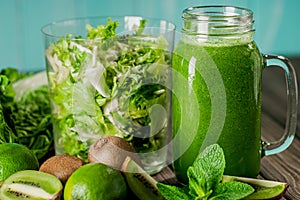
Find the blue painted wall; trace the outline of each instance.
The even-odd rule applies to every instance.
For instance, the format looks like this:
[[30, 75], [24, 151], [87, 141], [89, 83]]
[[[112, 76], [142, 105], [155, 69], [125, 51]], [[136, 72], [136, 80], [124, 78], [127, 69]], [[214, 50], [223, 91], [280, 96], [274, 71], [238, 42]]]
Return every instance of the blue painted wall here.
[[181, 24], [181, 11], [185, 8], [190, 6], [215, 4], [232, 5], [240, 6], [249, 8], [254, 11], [256, 32], [255, 39], [261, 51], [265, 53], [282, 54], [288, 56], [300, 55], [300, 0], [105, 0], [34, 0], [0, 0], [0, 68], [9, 67], [16, 67], [24, 71], [35, 71], [44, 69], [44, 63], [42, 35], [40, 29], [44, 25], [52, 21], [68, 18], [91, 16], [134, 15], [139, 15], [149, 17], [164, 18], [174, 22], [180, 30]]

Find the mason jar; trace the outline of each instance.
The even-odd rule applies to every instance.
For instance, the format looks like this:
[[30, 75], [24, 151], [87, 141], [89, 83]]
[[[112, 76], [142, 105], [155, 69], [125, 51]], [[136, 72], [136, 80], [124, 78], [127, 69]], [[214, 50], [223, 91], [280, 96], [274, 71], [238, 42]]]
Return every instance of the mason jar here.
[[[199, 6], [185, 9], [182, 16], [183, 22], [180, 39], [175, 46], [172, 61], [172, 88], [173, 92], [172, 105], [173, 159], [173, 165], [177, 178], [183, 182], [187, 182], [187, 171], [201, 150], [211, 144], [217, 143], [223, 148], [226, 161], [226, 166], [224, 174], [249, 177], [256, 177], [260, 169], [260, 161], [263, 156], [275, 154], [285, 150], [291, 143], [295, 135], [297, 110], [297, 83], [294, 70], [288, 59], [281, 56], [265, 55], [260, 52], [253, 38], [255, 31], [253, 27], [253, 13], [250, 9], [228, 6]], [[275, 65], [283, 69], [287, 80], [288, 109], [285, 133], [279, 141], [270, 143], [261, 140], [262, 73], [264, 68]]]

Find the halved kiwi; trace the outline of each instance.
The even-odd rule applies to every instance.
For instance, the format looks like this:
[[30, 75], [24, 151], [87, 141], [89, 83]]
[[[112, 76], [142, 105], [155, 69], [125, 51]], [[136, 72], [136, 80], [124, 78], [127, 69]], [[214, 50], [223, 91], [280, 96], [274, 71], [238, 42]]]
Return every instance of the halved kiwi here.
[[141, 200], [162, 200], [163, 198], [159, 191], [157, 187], [157, 181], [143, 170], [140, 165], [139, 165], [133, 160], [129, 157], [126, 157], [121, 169], [121, 170], [125, 176], [128, 185], [134, 194]]
[[249, 200], [253, 200], [257, 199], [262, 200], [273, 200], [280, 199], [285, 193], [288, 187], [287, 183], [265, 180], [250, 178], [241, 177], [224, 175], [222, 179], [222, 183], [223, 182], [237, 181], [246, 183], [252, 186], [255, 190], [255, 192], [245, 198], [245, 199]]
[[32, 200], [59, 200], [61, 195], [63, 186], [59, 179], [54, 176], [50, 174], [33, 170], [24, 170], [15, 173], [6, 179], [0, 189], [0, 200], [23, 200], [27, 199]]

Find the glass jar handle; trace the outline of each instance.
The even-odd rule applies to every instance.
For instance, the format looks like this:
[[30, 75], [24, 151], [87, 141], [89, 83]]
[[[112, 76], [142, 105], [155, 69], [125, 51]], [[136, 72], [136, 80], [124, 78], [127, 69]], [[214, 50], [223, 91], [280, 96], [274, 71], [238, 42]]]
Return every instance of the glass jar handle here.
[[272, 142], [262, 141], [262, 156], [266, 156], [276, 154], [281, 152], [288, 148], [291, 144], [295, 136], [296, 129], [297, 125], [297, 111], [298, 97], [297, 80], [295, 70], [294, 68], [288, 59], [282, 56], [268, 55], [263, 55], [264, 60], [265, 59], [267, 67], [275, 67], [273, 66], [279, 67], [283, 69], [285, 73], [286, 82], [287, 100], [287, 113], [285, 126], [285, 130], [283, 136], [277, 141]]

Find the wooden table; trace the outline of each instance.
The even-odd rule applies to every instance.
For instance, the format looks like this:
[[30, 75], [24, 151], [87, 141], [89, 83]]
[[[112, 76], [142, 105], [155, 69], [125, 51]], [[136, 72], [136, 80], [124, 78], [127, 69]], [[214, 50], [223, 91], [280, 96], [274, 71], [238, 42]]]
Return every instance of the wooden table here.
[[[268, 141], [274, 141], [278, 140], [284, 131], [286, 114], [286, 94], [284, 74], [283, 71], [277, 68], [266, 68], [263, 73], [263, 94], [262, 117], [262, 137]], [[281, 153], [265, 157], [261, 160], [261, 170], [259, 176], [259, 178], [283, 182], [287, 182], [290, 186], [282, 200], [287, 199], [300, 200], [300, 131], [299, 127], [300, 123], [300, 105], [298, 108], [298, 121], [296, 135], [292, 144], [288, 149]], [[158, 174], [154, 175], [154, 178], [159, 181], [170, 184], [177, 184], [176, 178], [170, 166], [165, 168]], [[289, 57], [296, 70], [298, 78], [298, 84], [300, 81], [300, 57]]]

